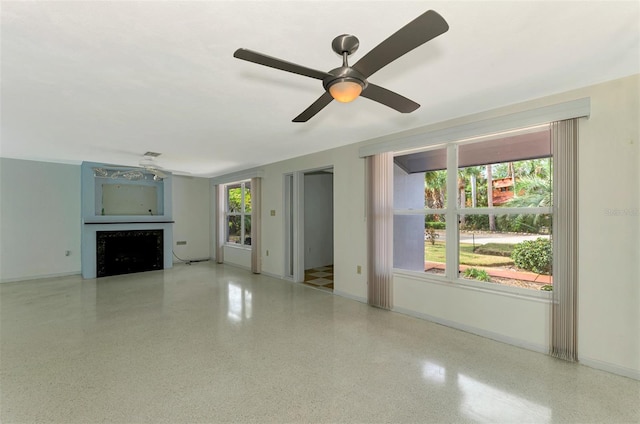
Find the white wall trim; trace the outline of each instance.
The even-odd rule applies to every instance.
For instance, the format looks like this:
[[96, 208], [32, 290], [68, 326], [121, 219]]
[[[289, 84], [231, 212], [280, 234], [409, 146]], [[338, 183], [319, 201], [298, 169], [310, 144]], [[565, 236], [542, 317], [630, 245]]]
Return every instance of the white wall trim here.
[[434, 124], [414, 129], [409, 132], [393, 134], [374, 139], [368, 140], [367, 144], [359, 149], [359, 157], [365, 157], [380, 153], [400, 151], [461, 140], [466, 138], [482, 136], [566, 119], [585, 117], [590, 117], [590, 98], [583, 98], [575, 100], [487, 119], [481, 119], [465, 124], [436, 129], [440, 124]]
[[454, 289], [475, 291], [500, 296], [510, 297], [533, 302], [548, 303], [552, 303], [552, 296], [550, 292], [514, 287], [479, 281], [469, 281], [459, 278], [453, 280], [437, 275], [429, 275], [428, 273], [411, 271], [398, 269], [393, 269], [394, 277], [400, 277], [422, 282], [426, 284], [439, 285]]
[[247, 251], [251, 252], [252, 250], [252, 248], [249, 244], [248, 248], [247, 245], [241, 245], [236, 243], [226, 242], [225, 242], [223, 247], [228, 248]]
[[217, 264], [215, 265], [221, 265], [233, 267], [239, 269], [240, 269], [251, 272], [251, 270], [250, 266], [247, 266], [235, 263], [225, 261], [224, 263], [220, 264], [215, 263]]
[[36, 282], [38, 280], [55, 278], [72, 276], [81, 275], [81, 271], [77, 269], [77, 271], [65, 273], [47, 274], [40, 275], [26, 276], [15, 278], [9, 278], [0, 280], [0, 284], [9, 283], [21, 282], [32, 281]]
[[174, 256], [173, 260], [173, 264], [188, 264], [200, 262], [205, 262], [213, 260], [209, 257], [206, 257], [190, 259], [178, 259]]
[[290, 279], [285, 278], [283, 275], [279, 275], [272, 273], [263, 271], [262, 270], [260, 274], [266, 276], [277, 279], [282, 280], [288, 282], [294, 282]]
[[343, 291], [337, 290], [334, 289], [333, 294], [337, 296], [343, 297], [348, 299], [357, 301], [363, 303], [367, 304], [367, 298], [351, 294]]
[[253, 168], [244, 170], [223, 175], [210, 178], [212, 185], [225, 184], [239, 181], [248, 180], [252, 178], [264, 176], [264, 169], [260, 168]]
[[523, 340], [510, 337], [497, 333], [462, 324], [456, 322], [417, 312], [407, 309], [401, 307], [393, 308], [393, 312], [395, 312], [411, 316], [463, 331], [504, 343], [529, 350], [545, 354], [548, 354], [549, 348], [548, 346], [541, 345]]
[[622, 376], [637, 380], [640, 380], [640, 370], [624, 367], [607, 362], [596, 360], [596, 359], [580, 357], [579, 354], [579, 363], [586, 366]]

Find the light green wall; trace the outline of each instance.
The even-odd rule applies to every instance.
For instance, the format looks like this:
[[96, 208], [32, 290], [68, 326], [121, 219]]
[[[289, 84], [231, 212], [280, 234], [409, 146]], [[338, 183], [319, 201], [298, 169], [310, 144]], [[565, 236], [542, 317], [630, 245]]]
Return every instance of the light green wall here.
[[[0, 281], [9, 281], [30, 278], [66, 275], [80, 273], [80, 242], [81, 218], [80, 195], [80, 167], [76, 165], [68, 165], [1, 158], [0, 166]], [[69, 256], [64, 255], [68, 249]]]
[[[638, 215], [640, 203], [640, 174], [639, 121], [640, 75], [630, 77], [428, 126], [430, 130], [451, 127], [586, 97], [591, 97], [591, 117], [579, 121], [579, 327], [578, 350], [582, 363], [640, 379], [640, 242], [640, 219]], [[283, 275], [284, 251], [282, 208], [283, 173], [329, 166], [334, 166], [335, 246], [335, 293], [364, 301], [366, 297], [366, 240], [364, 160], [358, 157], [358, 148], [368, 143], [364, 142], [264, 166], [263, 187], [263, 229], [262, 258], [264, 271], [273, 275]], [[467, 289], [396, 276], [394, 293], [396, 309], [535, 350], [547, 351], [549, 337], [549, 304], [542, 300]], [[362, 265], [363, 275], [356, 274], [356, 265]], [[271, 209], [278, 211], [275, 217], [268, 215]], [[419, 133], [422, 129], [413, 129], [410, 133]]]
[[[210, 219], [211, 194], [208, 179], [173, 175], [171, 180], [173, 185], [172, 207], [174, 220], [173, 232], [174, 248], [175, 255], [182, 259], [189, 260], [211, 258], [211, 247], [209, 236], [211, 232]], [[186, 241], [187, 245], [177, 245], [177, 241]]]
[[[0, 158], [0, 282], [16, 281], [62, 275], [79, 274], [81, 269], [80, 249], [81, 229], [81, 212], [80, 165], [73, 165]], [[173, 198], [174, 240], [187, 240], [187, 246], [173, 246], [178, 256], [193, 259], [209, 258], [211, 249], [209, 240], [210, 228], [209, 208], [210, 202], [209, 180], [204, 178], [173, 177]], [[70, 250], [70, 256], [65, 256], [65, 250]]]
[[[366, 300], [366, 281], [365, 277], [366, 261], [365, 228], [366, 224], [364, 212], [364, 160], [358, 157], [358, 145], [352, 145], [276, 163], [264, 167], [263, 185], [262, 260], [263, 272], [281, 277], [284, 273], [284, 237], [283, 198], [284, 174], [300, 171], [324, 168], [334, 166], [334, 274], [340, 282], [335, 288], [335, 292], [362, 300]], [[363, 274], [356, 274], [356, 265], [362, 265]], [[277, 211], [275, 216], [270, 215], [271, 210]], [[271, 253], [266, 257], [266, 249]]]

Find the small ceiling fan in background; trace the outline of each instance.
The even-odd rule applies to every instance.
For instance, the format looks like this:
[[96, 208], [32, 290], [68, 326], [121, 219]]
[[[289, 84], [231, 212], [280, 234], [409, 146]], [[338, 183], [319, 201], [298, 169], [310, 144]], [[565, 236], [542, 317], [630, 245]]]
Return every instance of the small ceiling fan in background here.
[[161, 153], [153, 152], [149, 151], [144, 154], [142, 158], [139, 162], [139, 166], [144, 169], [148, 172], [154, 175], [153, 180], [157, 181], [161, 180], [167, 177], [164, 169], [158, 165], [155, 159], [156, 158], [161, 155]]
[[168, 176], [167, 172], [168, 171], [156, 164], [155, 158], [161, 155], [160, 153], [152, 152], [146, 152], [140, 160], [138, 167], [120, 166], [106, 165], [93, 168], [94, 175], [95, 177], [112, 179], [125, 179], [133, 181], [146, 179], [145, 173], [148, 176], [153, 174], [153, 181], [161, 181]]
[[242, 48], [235, 51], [234, 57], [251, 62], [316, 79], [322, 80], [325, 93], [292, 121], [295, 122], [306, 122], [335, 99], [341, 102], [349, 102], [360, 96], [373, 100], [403, 113], [409, 113], [417, 109], [420, 105], [405, 97], [369, 82], [368, 78], [383, 67], [419, 46], [447, 31], [449, 27], [446, 21], [435, 11], [429, 10], [415, 19], [382, 42], [352, 66], [349, 66], [347, 58], [359, 48], [359, 41], [355, 36], [346, 34], [336, 37], [332, 43], [333, 50], [343, 58], [342, 66], [326, 72], [309, 68]]

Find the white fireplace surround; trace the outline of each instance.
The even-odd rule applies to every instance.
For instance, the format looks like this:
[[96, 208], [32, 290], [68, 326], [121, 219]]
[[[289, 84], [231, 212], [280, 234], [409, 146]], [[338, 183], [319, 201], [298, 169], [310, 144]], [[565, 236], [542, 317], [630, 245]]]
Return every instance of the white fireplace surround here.
[[[96, 234], [100, 231], [163, 230], [163, 267], [167, 269], [173, 266], [173, 233], [171, 179], [171, 175], [167, 173], [161, 184], [162, 188], [158, 194], [158, 214], [150, 215], [100, 215], [101, 187], [97, 187], [96, 179], [94, 173], [94, 167], [109, 168], [114, 166], [100, 163], [84, 162], [81, 167], [82, 213], [81, 265], [83, 278], [92, 279], [97, 277], [97, 245]], [[118, 184], [128, 184], [127, 180], [119, 181]], [[117, 169], [124, 169], [122, 166]]]

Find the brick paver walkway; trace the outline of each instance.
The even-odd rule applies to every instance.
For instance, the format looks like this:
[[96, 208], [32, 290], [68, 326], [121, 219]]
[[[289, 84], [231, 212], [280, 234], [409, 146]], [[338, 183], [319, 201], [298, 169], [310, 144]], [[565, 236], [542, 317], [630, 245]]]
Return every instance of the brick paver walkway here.
[[[469, 268], [474, 268], [487, 271], [486, 272], [491, 276], [503, 278], [507, 278], [538, 283], [542, 285], [547, 284], [551, 284], [551, 276], [538, 274], [531, 272], [509, 270], [509, 269], [492, 268], [476, 266], [459, 265], [462, 272]], [[425, 262], [425, 270], [436, 269], [445, 270], [445, 264], [436, 262]]]

